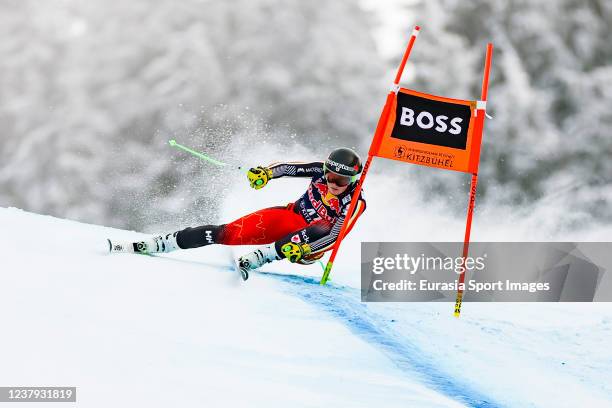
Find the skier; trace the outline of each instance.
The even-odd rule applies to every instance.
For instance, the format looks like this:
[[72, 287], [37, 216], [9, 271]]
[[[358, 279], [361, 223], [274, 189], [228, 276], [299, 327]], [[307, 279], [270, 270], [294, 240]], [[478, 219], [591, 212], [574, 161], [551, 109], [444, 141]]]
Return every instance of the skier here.
[[[165, 253], [180, 249], [195, 248], [212, 244], [235, 245], [263, 245], [239, 258], [237, 264], [244, 280], [248, 279], [249, 270], [254, 270], [269, 262], [286, 258], [293, 263], [310, 264], [322, 257], [324, 252], [332, 248], [343, 224], [356, 184], [357, 176], [361, 173], [362, 167], [360, 158], [353, 150], [346, 148], [339, 148], [332, 151], [325, 162], [300, 163], [296, 162], [279, 163], [251, 168], [246, 175], [253, 189], [262, 189], [270, 180], [286, 176], [293, 177], [310, 177], [311, 181], [306, 192], [295, 202], [284, 206], [267, 208], [253, 212], [227, 224], [191, 227], [172, 233], [152, 237], [148, 240], [126, 244], [109, 243], [110, 252]], [[366, 203], [360, 193], [355, 210], [348, 222], [348, 232], [365, 209]]]

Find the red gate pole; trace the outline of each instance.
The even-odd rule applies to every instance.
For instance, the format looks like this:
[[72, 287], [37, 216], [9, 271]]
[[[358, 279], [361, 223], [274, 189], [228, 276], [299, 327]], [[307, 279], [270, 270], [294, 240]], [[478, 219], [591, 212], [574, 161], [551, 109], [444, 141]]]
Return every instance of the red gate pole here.
[[325, 285], [328, 280], [333, 264], [341, 243], [346, 234], [350, 219], [353, 214], [355, 208], [372, 160], [374, 156], [378, 151], [381, 141], [385, 131], [393, 101], [399, 89], [399, 82], [417, 36], [420, 30], [420, 26], [415, 26], [413, 30], [408, 44], [399, 67], [392, 87], [387, 96], [386, 102], [378, 122], [377, 127], [369, 151], [367, 159], [353, 195], [341, 229], [334, 245], [331, 256], [327, 263], [322, 277], [320, 281], [320, 285]]
[[[470, 239], [471, 227], [476, 197], [478, 175], [477, 170], [472, 174], [469, 199], [467, 212], [461, 268], [462, 271], [459, 277], [459, 286], [454, 311], [454, 316], [459, 317], [460, 315], [463, 293], [462, 287], [465, 281], [465, 260], [468, 256]], [[480, 110], [477, 106], [477, 116], [475, 126], [475, 130], [481, 139], [484, 126], [484, 121], [486, 114], [486, 105], [490, 68], [493, 46], [490, 42], [487, 46], [484, 71], [482, 84], [481, 97], [481, 101], [485, 102], [484, 106]]]

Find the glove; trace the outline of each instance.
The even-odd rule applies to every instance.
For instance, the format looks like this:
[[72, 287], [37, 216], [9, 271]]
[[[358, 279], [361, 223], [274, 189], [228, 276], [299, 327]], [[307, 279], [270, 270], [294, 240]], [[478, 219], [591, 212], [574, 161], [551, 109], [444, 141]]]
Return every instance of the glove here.
[[255, 168], [251, 168], [247, 173], [247, 177], [249, 181], [251, 187], [258, 190], [264, 187], [270, 179], [272, 179], [273, 174], [271, 169], [259, 166]]
[[318, 252], [320, 253], [304, 255], [301, 259], [297, 261], [298, 264], [305, 265], [309, 265], [314, 263], [320, 259], [324, 256], [324, 252]]
[[289, 242], [281, 247], [281, 252], [290, 262], [295, 263], [300, 261], [304, 257], [311, 253], [311, 247], [307, 244], [300, 244], [292, 242]]

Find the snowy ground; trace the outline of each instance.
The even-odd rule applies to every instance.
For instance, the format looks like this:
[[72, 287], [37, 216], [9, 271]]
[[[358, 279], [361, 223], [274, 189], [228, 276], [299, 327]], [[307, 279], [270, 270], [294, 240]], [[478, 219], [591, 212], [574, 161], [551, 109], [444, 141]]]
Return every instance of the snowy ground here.
[[525, 407], [612, 407], [612, 351], [608, 345], [612, 334], [612, 306], [604, 304], [464, 304], [462, 318], [454, 319], [450, 304], [361, 304], [357, 288], [336, 283], [322, 289], [312, 277], [283, 273], [283, 265], [256, 275], [244, 284], [227, 266], [228, 252], [225, 248], [206, 248], [157, 257], [106, 254], [105, 236], [131, 240], [140, 234], [27, 213], [14, 209], [0, 209], [0, 249], [0, 317], [4, 325], [0, 339], [0, 386], [77, 386], [77, 407], [142, 406], [391, 407], [498, 406]]

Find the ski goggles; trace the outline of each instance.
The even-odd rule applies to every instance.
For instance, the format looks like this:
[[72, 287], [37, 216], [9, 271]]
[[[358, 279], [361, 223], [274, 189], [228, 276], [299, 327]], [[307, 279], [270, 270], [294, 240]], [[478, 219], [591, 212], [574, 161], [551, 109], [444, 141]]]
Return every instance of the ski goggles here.
[[327, 171], [324, 175], [328, 183], [334, 184], [340, 187], [343, 187], [349, 185], [352, 181], [353, 177], [349, 176], [344, 176], [331, 172]]

